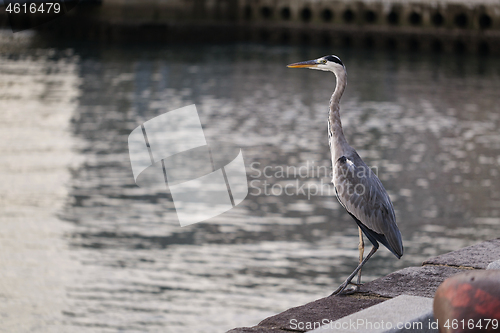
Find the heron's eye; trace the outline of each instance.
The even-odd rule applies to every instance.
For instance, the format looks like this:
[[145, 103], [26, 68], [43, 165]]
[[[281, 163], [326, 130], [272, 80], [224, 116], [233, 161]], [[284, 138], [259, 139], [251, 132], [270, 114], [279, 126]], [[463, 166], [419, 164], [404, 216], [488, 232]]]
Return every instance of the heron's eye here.
[[321, 62], [322, 64], [326, 64], [327, 62], [327, 60], [326, 59], [322, 59]]

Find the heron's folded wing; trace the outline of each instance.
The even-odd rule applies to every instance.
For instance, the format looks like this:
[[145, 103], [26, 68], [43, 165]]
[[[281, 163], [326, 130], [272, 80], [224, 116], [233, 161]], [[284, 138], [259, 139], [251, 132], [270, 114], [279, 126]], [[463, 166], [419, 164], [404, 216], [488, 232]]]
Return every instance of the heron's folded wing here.
[[385, 236], [391, 248], [400, 255], [402, 255], [402, 241], [400, 232], [396, 224], [395, 213], [391, 202], [389, 196], [378, 178], [366, 164], [356, 155], [350, 158], [343, 156], [337, 160], [334, 166], [334, 183], [339, 200], [346, 210], [372, 231]]

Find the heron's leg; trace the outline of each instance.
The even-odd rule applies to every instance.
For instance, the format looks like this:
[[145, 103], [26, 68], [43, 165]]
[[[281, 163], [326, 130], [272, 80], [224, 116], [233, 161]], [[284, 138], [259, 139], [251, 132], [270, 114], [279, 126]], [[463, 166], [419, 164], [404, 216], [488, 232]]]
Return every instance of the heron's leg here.
[[[364, 250], [364, 245], [363, 234], [361, 228], [358, 227], [359, 233], [359, 247], [358, 245], [359, 253], [359, 263], [360, 265], [363, 260]], [[361, 285], [361, 275], [362, 269], [360, 269], [358, 273], [357, 286]]]
[[[364, 245], [363, 234], [361, 228], [358, 227], [359, 235], [359, 243], [358, 247], [359, 253], [359, 265], [362, 262], [364, 253]], [[350, 282], [349, 284], [356, 286], [350, 290], [349, 293], [353, 293], [357, 291], [362, 284], [361, 283], [361, 277], [362, 269], [360, 269], [358, 273], [357, 283]]]
[[378, 248], [374, 246], [371, 250], [367, 256], [358, 266], [344, 282], [333, 292], [330, 296], [341, 294], [354, 277], [363, 266], [373, 255], [378, 249]]

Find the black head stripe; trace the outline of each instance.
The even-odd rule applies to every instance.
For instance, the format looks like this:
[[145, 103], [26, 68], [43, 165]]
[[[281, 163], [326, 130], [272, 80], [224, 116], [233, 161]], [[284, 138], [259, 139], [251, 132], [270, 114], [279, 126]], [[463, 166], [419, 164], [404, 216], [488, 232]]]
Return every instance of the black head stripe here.
[[329, 61], [337, 63], [343, 66], [344, 66], [341, 60], [336, 56], [332, 55], [328, 55], [323, 58]]

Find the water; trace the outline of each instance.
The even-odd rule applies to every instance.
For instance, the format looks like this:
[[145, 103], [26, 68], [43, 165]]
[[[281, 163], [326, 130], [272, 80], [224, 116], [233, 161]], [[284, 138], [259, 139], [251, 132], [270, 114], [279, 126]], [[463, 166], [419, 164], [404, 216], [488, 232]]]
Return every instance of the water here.
[[[329, 156], [326, 132], [327, 104], [334, 86], [334, 75], [317, 71], [286, 69], [286, 64], [332, 53], [331, 49], [254, 45], [143, 45], [101, 46], [44, 42], [34, 34], [2, 32], [0, 36], [0, 227], [0, 327], [4, 332], [223, 332], [234, 327], [254, 325], [266, 317], [327, 295], [354, 269], [357, 261], [357, 228], [333, 196], [329, 182]], [[500, 236], [500, 197], [499, 174], [500, 152], [499, 59], [470, 56], [395, 53], [364, 50], [334, 49], [347, 66], [349, 83], [341, 104], [344, 129], [348, 140], [378, 173], [393, 201], [406, 252], [400, 261], [385, 249], [378, 252], [363, 269], [366, 282], [401, 268], [418, 265], [427, 258]], [[127, 136], [137, 125], [162, 113], [196, 103], [207, 137], [231, 142], [243, 149], [251, 193], [239, 207], [206, 222], [180, 228], [169, 195], [138, 188], [133, 181], [127, 146]]]

